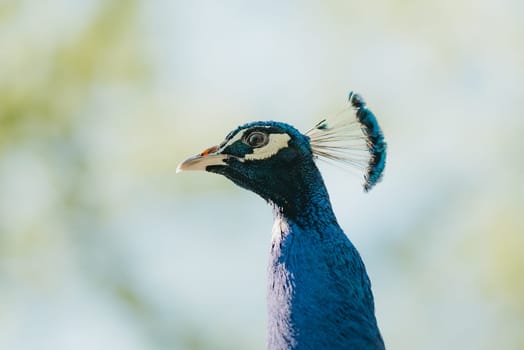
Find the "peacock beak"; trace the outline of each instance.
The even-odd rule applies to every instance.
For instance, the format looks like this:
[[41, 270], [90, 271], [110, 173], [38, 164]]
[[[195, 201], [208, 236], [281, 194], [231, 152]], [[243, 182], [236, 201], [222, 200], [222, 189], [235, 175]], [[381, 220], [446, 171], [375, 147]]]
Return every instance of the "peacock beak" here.
[[190, 157], [179, 164], [176, 170], [176, 174], [183, 171], [206, 171], [207, 167], [210, 166], [225, 165], [224, 161], [229, 157], [218, 152], [218, 146], [213, 146], [194, 156]]

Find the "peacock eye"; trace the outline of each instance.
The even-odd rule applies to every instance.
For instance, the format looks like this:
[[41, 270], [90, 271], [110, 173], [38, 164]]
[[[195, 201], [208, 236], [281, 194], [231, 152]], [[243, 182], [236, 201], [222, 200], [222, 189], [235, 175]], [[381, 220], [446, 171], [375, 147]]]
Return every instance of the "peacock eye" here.
[[255, 148], [261, 147], [265, 145], [269, 142], [269, 138], [267, 134], [263, 132], [258, 131], [254, 131], [247, 135], [244, 142], [248, 145]]

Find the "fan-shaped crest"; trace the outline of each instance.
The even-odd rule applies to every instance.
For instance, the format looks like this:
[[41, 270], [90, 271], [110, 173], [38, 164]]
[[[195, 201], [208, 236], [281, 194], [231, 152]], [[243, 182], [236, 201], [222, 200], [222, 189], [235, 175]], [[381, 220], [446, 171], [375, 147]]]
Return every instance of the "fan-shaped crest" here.
[[349, 97], [349, 106], [332, 117], [322, 120], [306, 133], [310, 140], [313, 153], [319, 158], [335, 164], [340, 164], [365, 170], [363, 187], [366, 192], [381, 180], [385, 166], [387, 145], [380, 127], [374, 114], [366, 108], [364, 100], [357, 94], [350, 92]]

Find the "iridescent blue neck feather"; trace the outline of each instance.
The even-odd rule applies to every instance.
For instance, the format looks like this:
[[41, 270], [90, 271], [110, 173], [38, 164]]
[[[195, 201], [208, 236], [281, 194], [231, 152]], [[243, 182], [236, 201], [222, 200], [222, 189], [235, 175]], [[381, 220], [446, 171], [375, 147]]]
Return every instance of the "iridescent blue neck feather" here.
[[268, 301], [269, 331], [268, 350], [340, 349], [385, 349], [375, 318], [373, 298], [369, 279], [360, 255], [339, 226], [333, 213], [327, 192], [319, 172], [313, 162], [300, 167], [304, 181], [299, 181], [295, 197], [288, 201], [297, 206], [293, 209], [276, 206], [269, 267]]

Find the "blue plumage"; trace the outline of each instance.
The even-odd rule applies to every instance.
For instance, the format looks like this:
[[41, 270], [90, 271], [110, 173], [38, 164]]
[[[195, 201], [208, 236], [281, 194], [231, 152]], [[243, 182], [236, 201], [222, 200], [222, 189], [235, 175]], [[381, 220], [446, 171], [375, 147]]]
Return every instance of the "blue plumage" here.
[[[268, 350], [342, 349], [385, 349], [375, 318], [373, 297], [367, 272], [359, 254], [337, 223], [324, 182], [315, 163], [310, 137], [303, 134], [293, 127], [285, 123], [270, 121], [249, 123], [232, 131], [222, 143], [186, 160], [179, 166], [179, 170], [203, 170], [223, 175], [238, 185], [258, 194], [274, 207], [275, 217], [270, 254], [268, 292]], [[380, 131], [380, 139], [376, 138], [377, 145], [384, 140], [374, 117], [367, 120], [369, 137], [378, 137], [376, 131]], [[371, 113], [361, 105], [357, 110], [361, 119], [369, 117]], [[372, 183], [380, 178], [383, 167], [377, 174], [370, 173]]]
[[318, 182], [312, 185], [311, 194], [316, 200], [307, 206], [306, 210], [293, 219], [277, 209], [276, 213], [270, 259], [268, 291], [269, 349], [383, 349], [384, 345], [374, 316], [374, 305], [370, 282], [360, 255], [339, 226], [333, 213], [321, 178], [311, 174], [310, 178], [317, 178]]

